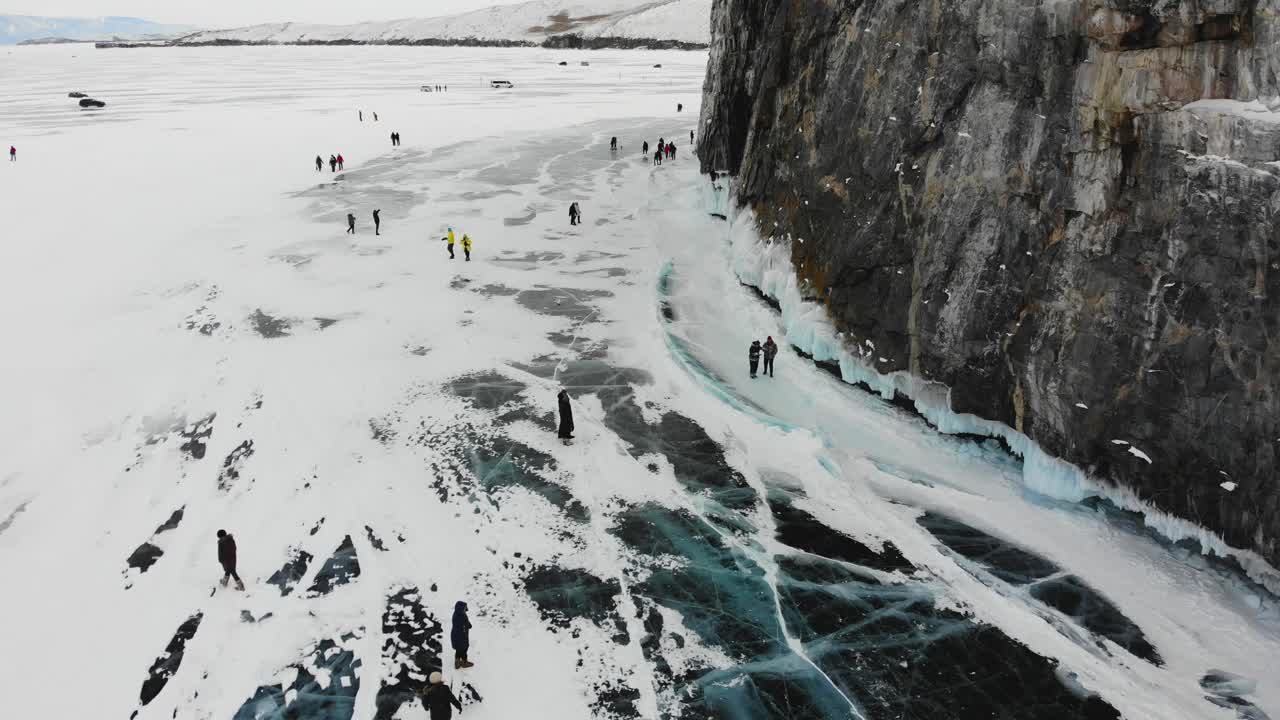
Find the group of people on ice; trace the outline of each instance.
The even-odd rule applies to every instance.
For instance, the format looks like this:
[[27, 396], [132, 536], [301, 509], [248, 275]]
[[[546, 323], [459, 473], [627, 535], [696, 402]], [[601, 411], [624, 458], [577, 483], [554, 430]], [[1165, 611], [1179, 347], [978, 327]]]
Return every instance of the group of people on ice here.
[[[441, 670], [433, 670], [429, 676], [429, 684], [420, 695], [423, 704], [429, 712], [432, 720], [450, 720], [453, 708], [462, 711], [462, 705], [449, 687], [445, 685]], [[467, 602], [457, 601], [454, 607], [451, 625], [450, 640], [455, 655], [454, 670], [461, 670], [474, 667], [474, 663], [469, 660], [470, 632], [472, 625], [469, 619]], [[232, 579], [237, 590], [244, 591], [245, 587], [237, 571], [237, 546], [233, 535], [222, 528], [217, 533], [217, 558], [224, 574], [220, 584], [224, 589]]]
[[[347, 234], [355, 235], [355, 228], [356, 218], [354, 213], [349, 212], [346, 217], [347, 221]], [[374, 209], [372, 213], [372, 217], [375, 227], [375, 235], [380, 235], [380, 209]]]
[[770, 377], [774, 377], [774, 360], [778, 351], [778, 347], [770, 335], [762, 346], [759, 340], [754, 340], [749, 348], [749, 361], [750, 375], [753, 379], [757, 377], [761, 358], [763, 355], [764, 365], [763, 373]]
[[[344, 158], [340, 153], [335, 155], [331, 154], [328, 163], [332, 173], [344, 169]], [[315, 159], [315, 167], [317, 172], [323, 171], [324, 162], [321, 156], [317, 155]]]
[[[456, 258], [454, 250], [456, 239], [454, 229], [450, 226], [447, 231], [447, 235], [441, 240], [446, 242], [450, 260]], [[471, 260], [472, 240], [468, 234], [464, 233], [461, 239], [461, 243], [466, 262]]]

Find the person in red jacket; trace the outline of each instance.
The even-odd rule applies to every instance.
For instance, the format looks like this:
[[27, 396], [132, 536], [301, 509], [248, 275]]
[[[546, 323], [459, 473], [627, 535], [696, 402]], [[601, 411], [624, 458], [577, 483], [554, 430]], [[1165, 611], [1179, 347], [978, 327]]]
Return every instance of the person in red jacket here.
[[16, 160], [16, 146], [11, 146], [9, 150], [10, 158], [11, 162]]
[[337, 165], [339, 170], [344, 169], [344, 160], [343, 155], [339, 154], [336, 159], [337, 161]]

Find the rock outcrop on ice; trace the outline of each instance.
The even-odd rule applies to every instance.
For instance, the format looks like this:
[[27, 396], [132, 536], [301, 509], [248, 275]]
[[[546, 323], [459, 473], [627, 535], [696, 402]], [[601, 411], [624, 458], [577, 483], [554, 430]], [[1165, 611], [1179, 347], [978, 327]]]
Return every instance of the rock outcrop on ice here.
[[572, 3], [561, 0], [535, 0], [524, 3], [494, 7], [452, 16], [363, 23], [345, 26], [283, 23], [195, 33], [175, 42], [180, 45], [296, 44], [447, 44], [532, 45], [549, 44], [556, 47], [626, 47], [637, 43], [669, 47], [705, 47], [709, 40], [710, 0], [580, 0]]
[[952, 410], [1007, 423], [1051, 453], [1132, 491], [1161, 510], [1201, 523], [1234, 544], [1280, 563], [1280, 244], [1276, 214], [1280, 207], [1280, 52], [1280, 0], [895, 0], [847, 3], [715, 0], [700, 153], [704, 169], [734, 172], [736, 200], [754, 211], [761, 234], [790, 242], [791, 258], [810, 296], [824, 303], [851, 350], [879, 373], [902, 371], [949, 386]]

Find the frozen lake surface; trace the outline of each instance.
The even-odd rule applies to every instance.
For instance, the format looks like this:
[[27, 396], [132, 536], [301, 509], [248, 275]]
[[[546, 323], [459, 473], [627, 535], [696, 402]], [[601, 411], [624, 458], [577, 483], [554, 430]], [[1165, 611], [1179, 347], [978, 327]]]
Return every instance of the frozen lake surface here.
[[[0, 421], [1, 716], [20, 718], [426, 718], [414, 695], [441, 665], [470, 718], [1260, 718], [1280, 716], [1280, 611], [1274, 598], [1226, 564], [1156, 538], [1139, 521], [1102, 503], [1058, 503], [1026, 490], [1020, 461], [993, 443], [940, 435], [912, 413], [844, 383], [791, 349], [779, 313], [737, 281], [744, 254], [769, 251], [725, 220], [727, 191], [698, 176], [693, 146], [705, 53], [397, 48], [222, 48], [101, 51], [75, 46], [10, 49], [1, 56], [0, 142], [19, 149], [0, 174], [6, 232], [0, 246], [0, 306], [5, 334]], [[474, 668], [453, 671], [448, 628], [455, 601], [470, 603]], [[216, 529], [235, 534], [246, 593], [217, 587]], [[746, 346], [770, 334], [782, 346], [775, 378], [748, 379]], [[554, 437], [556, 393], [563, 386], [573, 395], [578, 440], [566, 447]], [[473, 260], [449, 259], [441, 239], [449, 226], [475, 240]], [[677, 158], [655, 168], [639, 144], [674, 140]], [[342, 153], [346, 169], [315, 171], [314, 157]], [[80, 111], [70, 90], [106, 101], [104, 110]], [[568, 225], [570, 202], [582, 205], [583, 225]]]

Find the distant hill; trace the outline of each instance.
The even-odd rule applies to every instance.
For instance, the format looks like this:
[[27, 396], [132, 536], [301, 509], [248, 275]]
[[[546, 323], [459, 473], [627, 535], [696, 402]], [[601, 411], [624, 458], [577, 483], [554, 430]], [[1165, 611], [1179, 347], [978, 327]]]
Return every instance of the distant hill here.
[[191, 26], [161, 24], [138, 18], [124, 17], [67, 18], [13, 15], [0, 15], [0, 45], [10, 45], [31, 41], [40, 41], [40, 43], [124, 39], [139, 40], [172, 38], [195, 31]]
[[179, 39], [175, 44], [430, 44], [458, 42], [540, 44], [548, 42], [575, 46], [579, 38], [584, 46], [637, 44], [646, 40], [685, 45], [704, 46], [709, 43], [711, 0], [535, 0], [524, 3], [494, 7], [452, 16], [361, 23], [352, 25], [322, 25], [299, 23], [277, 23], [195, 33]]

